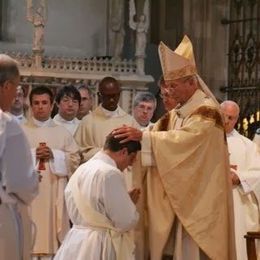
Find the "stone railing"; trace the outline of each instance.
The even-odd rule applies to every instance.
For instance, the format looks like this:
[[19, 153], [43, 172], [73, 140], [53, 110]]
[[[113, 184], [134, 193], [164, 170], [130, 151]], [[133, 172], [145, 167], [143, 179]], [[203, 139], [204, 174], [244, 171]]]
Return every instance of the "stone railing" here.
[[[98, 91], [98, 85], [101, 79], [106, 76], [112, 76], [119, 80], [122, 86], [122, 91], [120, 101], [120, 105], [131, 114], [132, 108], [132, 104], [133, 98], [138, 91], [145, 91], [148, 89], [147, 84], [153, 82], [153, 78], [149, 75], [138, 74], [135, 61], [129, 60], [123, 60], [114, 58], [106, 57], [82, 58], [69, 58], [44, 56], [40, 58], [40, 62], [37, 63], [35, 55], [16, 52], [10, 52], [4, 52], [19, 62], [19, 67], [21, 75], [21, 84], [29, 88], [39, 85], [45, 85], [51, 88], [55, 91], [59, 88], [67, 84], [71, 84], [76, 85], [80, 83], [87, 84], [92, 89], [94, 94]], [[98, 104], [97, 95], [95, 95], [95, 102], [94, 106]]]
[[28, 69], [32, 70], [36, 70], [58, 72], [68, 72], [72, 73], [74, 72], [78, 73], [91, 74], [114, 74], [127, 75], [136, 74], [136, 65], [135, 61], [131, 60], [123, 60], [116, 58], [105, 57], [83, 58], [77, 58], [55, 57], [47, 56], [43, 57], [41, 61], [40, 66], [35, 66], [34, 56], [27, 54], [18, 53], [10, 52], [5, 53], [9, 55], [16, 59], [19, 63], [20, 67], [24, 70]]
[[43, 59], [42, 68], [47, 70], [51, 69], [52, 71], [56, 70], [81, 72], [86, 73], [99, 73], [103, 74], [106, 73], [130, 74], [136, 74], [136, 65], [134, 61], [130, 60], [121, 60], [113, 58], [102, 57], [98, 58], [97, 57], [91, 58], [82, 59], [72, 58], [64, 58], [48, 57]]

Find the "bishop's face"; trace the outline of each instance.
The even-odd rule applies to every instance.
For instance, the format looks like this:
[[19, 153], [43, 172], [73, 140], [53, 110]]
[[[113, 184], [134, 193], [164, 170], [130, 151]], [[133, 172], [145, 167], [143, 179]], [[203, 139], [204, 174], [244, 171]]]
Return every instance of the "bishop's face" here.
[[177, 104], [181, 104], [182, 105], [186, 103], [192, 94], [193, 90], [193, 80], [191, 80], [188, 76], [187, 78], [183, 78], [170, 81], [165, 81], [165, 86], [164, 91], [175, 100]]
[[173, 97], [166, 88], [165, 82], [161, 82], [160, 87], [160, 96], [162, 99], [164, 107], [166, 111], [170, 111], [176, 107], [178, 103], [177, 103]]
[[39, 95], [33, 95], [32, 97], [31, 106], [33, 117], [37, 120], [42, 122], [48, 120], [50, 117], [53, 106], [52, 102], [51, 104], [51, 99], [49, 95], [47, 94], [41, 94]]

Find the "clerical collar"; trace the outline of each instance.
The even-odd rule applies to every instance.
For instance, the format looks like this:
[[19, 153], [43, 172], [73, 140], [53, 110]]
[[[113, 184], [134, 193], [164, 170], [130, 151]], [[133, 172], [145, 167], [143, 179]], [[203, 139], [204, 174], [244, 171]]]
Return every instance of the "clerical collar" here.
[[107, 117], [118, 117], [119, 115], [119, 111], [120, 113], [119, 108], [117, 105], [117, 109], [113, 111], [110, 111], [101, 106], [101, 108], [104, 113]]
[[49, 126], [51, 121], [51, 118], [47, 119], [49, 120], [44, 121], [40, 121], [36, 119], [33, 117], [32, 118], [33, 122], [36, 126], [41, 127]]
[[207, 98], [206, 94], [201, 90], [199, 89], [197, 89], [190, 99], [183, 105], [182, 106], [178, 105], [176, 106], [175, 110], [178, 117], [183, 118], [187, 117], [192, 111], [192, 110], [200, 104], [201, 104], [201, 99], [203, 98]]
[[12, 114], [12, 115], [18, 123], [21, 123], [22, 120], [23, 122], [24, 116], [23, 114], [17, 115]]
[[226, 134], [227, 137], [230, 137], [235, 135], [237, 131], [236, 131], [234, 128], [231, 132]]
[[60, 114], [57, 114], [54, 118], [54, 119], [59, 121], [63, 123], [71, 124], [75, 124], [76, 119], [74, 117], [72, 120], [68, 120], [64, 119], [61, 115], [60, 117]]

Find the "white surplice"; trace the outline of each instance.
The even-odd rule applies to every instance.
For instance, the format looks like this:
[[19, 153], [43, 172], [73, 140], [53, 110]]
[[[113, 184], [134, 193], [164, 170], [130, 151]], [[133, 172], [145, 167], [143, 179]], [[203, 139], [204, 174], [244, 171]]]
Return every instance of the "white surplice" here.
[[[237, 260], [243, 260], [247, 259], [246, 242], [244, 235], [249, 231], [260, 231], [259, 212], [260, 190], [260, 156], [255, 145], [252, 141], [241, 135], [234, 129], [230, 134], [227, 135], [228, 147], [230, 155], [230, 165], [237, 165], [237, 169], [236, 172], [240, 179], [241, 184], [233, 189], [234, 208], [235, 218], [235, 232], [237, 256]], [[260, 246], [258, 249], [260, 251]], [[260, 252], [259, 253], [260, 258]]]
[[78, 147], [72, 136], [64, 127], [56, 125], [51, 119], [41, 122], [33, 118], [22, 126], [25, 133], [29, 141], [36, 166], [37, 167], [39, 163], [35, 160], [36, 154], [36, 149], [39, 145], [39, 143], [44, 142], [52, 151], [54, 158], [44, 163], [46, 169], [41, 171], [42, 178], [39, 187], [39, 194], [33, 202], [30, 209], [31, 215], [36, 227], [36, 238], [32, 253], [35, 255], [41, 255], [43, 254], [51, 256], [55, 254], [60, 243], [69, 229], [69, 219], [65, 208], [64, 191], [68, 177], [72, 174], [79, 164], [79, 160]]
[[60, 125], [64, 127], [73, 135], [74, 135], [81, 121], [75, 117], [74, 119], [70, 121], [66, 120], [63, 118], [58, 114], [56, 114], [53, 119], [54, 122], [58, 125]]
[[[114, 227], [123, 232], [133, 229], [137, 222], [139, 217], [135, 206], [131, 200], [126, 189], [122, 172], [116, 166], [116, 162], [101, 150], [91, 159], [79, 167], [72, 177], [77, 179], [81, 195], [85, 198], [88, 204], [96, 211], [100, 213], [110, 220]], [[73, 259], [82, 260], [111, 260], [116, 259], [115, 252], [113, 248], [111, 238], [107, 230], [91, 226], [86, 222], [77, 209], [73, 195], [73, 186], [70, 180], [65, 190], [65, 195], [68, 212], [73, 225], [72, 229], [70, 230], [55, 257], [55, 260], [69, 260]]]
[[0, 259], [10, 259], [14, 260], [19, 259], [28, 259], [30, 252], [29, 252], [31, 245], [31, 236], [30, 221], [27, 217], [27, 210], [26, 206], [30, 204], [33, 199], [37, 194], [38, 190], [38, 177], [33, 168], [32, 160], [29, 145], [21, 128], [12, 116], [4, 113], [0, 109]]
[[253, 141], [257, 146], [259, 154], [260, 154], [260, 128], [258, 128], [254, 137]]

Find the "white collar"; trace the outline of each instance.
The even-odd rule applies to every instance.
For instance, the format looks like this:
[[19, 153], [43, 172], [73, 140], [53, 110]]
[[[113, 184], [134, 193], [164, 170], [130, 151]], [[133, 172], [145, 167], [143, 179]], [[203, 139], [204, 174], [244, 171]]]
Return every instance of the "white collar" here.
[[235, 136], [239, 134], [234, 128], [231, 132], [226, 134], [227, 137]]
[[56, 120], [60, 122], [69, 124], [73, 124], [77, 123], [77, 118], [76, 117], [71, 120], [67, 120], [63, 118], [60, 114], [56, 114], [54, 118], [54, 120]]
[[49, 126], [51, 121], [51, 118], [50, 118], [45, 121], [40, 121], [36, 119], [33, 117], [32, 118], [33, 122], [36, 126], [41, 127]]
[[120, 113], [118, 105], [116, 109], [117, 110], [111, 111], [110, 111], [106, 109], [101, 105], [101, 106], [100, 106], [104, 114], [108, 117], [118, 117]]

